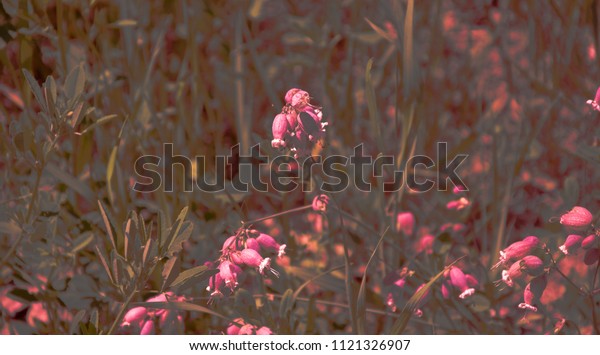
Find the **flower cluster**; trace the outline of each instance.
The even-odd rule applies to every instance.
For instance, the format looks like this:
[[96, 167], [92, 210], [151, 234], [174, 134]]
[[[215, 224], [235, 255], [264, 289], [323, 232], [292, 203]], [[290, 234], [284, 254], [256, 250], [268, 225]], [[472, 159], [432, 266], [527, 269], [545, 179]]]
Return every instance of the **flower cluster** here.
[[[164, 334], [179, 334], [183, 333], [183, 319], [179, 312], [166, 309], [155, 309], [148, 306], [149, 307], [142, 306], [131, 308], [125, 315], [121, 327], [123, 331], [143, 335], [151, 335], [159, 333]], [[185, 298], [176, 296], [171, 292], [167, 292], [148, 299], [146, 302], [150, 303], [157, 302], [183, 302]]]
[[248, 323], [247, 324], [243, 318], [237, 318], [228, 325], [226, 333], [229, 335], [272, 335], [273, 333], [271, 329], [265, 326], [259, 327], [255, 325]]
[[296, 88], [292, 88], [286, 93], [285, 98], [286, 103], [280, 114], [276, 115], [272, 125], [272, 129], [273, 139], [271, 143], [273, 148], [278, 148], [289, 147], [293, 153], [295, 158], [310, 155], [313, 146], [323, 138], [323, 134], [328, 123], [322, 121], [323, 115], [320, 107], [310, 104], [310, 96], [308, 92]]
[[469, 274], [465, 274], [459, 267], [451, 266], [444, 274], [444, 280], [441, 287], [442, 296], [446, 299], [448, 299], [453, 291], [457, 293], [460, 299], [464, 299], [474, 294], [475, 293], [475, 289], [479, 284], [478, 280], [473, 276]]
[[[572, 234], [568, 235], [564, 243], [558, 248], [566, 255], [572, 255], [577, 254], [580, 250], [585, 250], [584, 263], [587, 265], [595, 264], [600, 258], [600, 238], [596, 230], [596, 232], [585, 237], [578, 234]], [[583, 207], [579, 206], [575, 206], [568, 212], [562, 215], [560, 219], [560, 223], [571, 229], [579, 231], [585, 231], [591, 224], [593, 217], [590, 211]]]
[[[243, 272], [243, 267], [255, 269], [262, 275], [270, 273], [278, 277], [279, 273], [271, 267], [271, 257], [264, 257], [260, 254], [272, 254], [280, 257], [284, 255], [286, 246], [285, 244], [281, 245], [271, 236], [252, 229], [240, 229], [236, 234], [226, 239], [222, 246], [220, 258], [216, 267], [219, 272], [210, 278], [207, 291], [211, 292], [211, 299], [219, 298], [223, 298], [223, 289], [227, 289], [232, 293], [239, 284], [239, 278]], [[207, 266], [211, 267], [215, 266], [212, 262], [207, 262]]]
[[[400, 307], [406, 303], [410, 297], [420, 291], [426, 285], [424, 284], [415, 283], [415, 279], [413, 278], [414, 272], [405, 267], [389, 274], [384, 278], [385, 296], [385, 303], [394, 313]], [[423, 316], [423, 312], [421, 309], [428, 301], [431, 296], [428, 289], [423, 295], [417, 305], [414, 314], [419, 317]]]

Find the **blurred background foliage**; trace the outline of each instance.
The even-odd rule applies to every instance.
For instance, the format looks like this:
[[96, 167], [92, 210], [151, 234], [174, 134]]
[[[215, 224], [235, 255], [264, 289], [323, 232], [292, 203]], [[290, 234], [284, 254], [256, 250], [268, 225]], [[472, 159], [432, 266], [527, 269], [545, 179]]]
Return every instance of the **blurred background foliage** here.
[[[0, 327], [3, 333], [108, 333], [124, 301], [140, 302], [164, 288], [167, 279], [218, 257], [222, 242], [246, 221], [310, 203], [314, 193], [224, 193], [183, 192], [183, 180], [195, 174], [176, 168], [175, 192], [139, 193], [131, 188], [137, 180], [133, 164], [141, 155], [162, 155], [163, 143], [173, 143], [176, 155], [207, 156], [208, 176], [215, 173], [211, 157], [230, 154], [232, 146], [239, 142], [243, 153], [255, 144], [272, 157], [270, 126], [289, 87], [307, 89], [329, 123], [325, 146], [316, 153], [350, 155], [356, 145], [363, 143], [366, 155], [395, 155], [399, 167], [412, 155], [423, 154], [436, 158], [436, 142], [448, 142], [450, 159], [457, 154], [470, 155], [458, 171], [469, 189], [470, 208], [457, 212], [444, 209], [453, 194], [440, 191], [383, 193], [381, 179], [371, 179], [375, 190], [368, 193], [352, 188], [331, 197], [344, 212], [284, 216], [255, 225], [290, 246], [289, 258], [280, 262], [281, 278], [262, 282], [255, 276], [233, 297], [208, 306], [207, 271], [198, 269], [197, 280], [180, 290], [197, 309], [188, 307], [185, 316], [186, 333], [222, 333], [229, 320], [241, 315], [282, 333], [354, 333], [351, 309], [366, 312], [362, 327], [366, 333], [388, 333], [398, 314], [386, 310], [382, 287], [385, 275], [404, 266], [416, 271], [414, 277], [424, 283], [456, 259], [481, 281], [477, 300], [470, 303], [441, 299], [436, 291], [425, 316], [409, 321], [405, 333], [550, 333], [561, 309], [573, 332], [591, 332], [590, 302], [581, 302], [576, 291], [556, 281], [545, 313], [526, 317], [514, 306], [523, 293], [517, 290], [497, 291], [492, 282], [500, 276], [489, 270], [502, 247], [533, 233], [555, 249], [566, 235], [552, 219], [577, 204], [600, 212], [600, 159], [598, 114], [584, 103], [593, 97], [599, 82], [598, 1], [290, 1], [49, 1], [1, 0], [0, 15], [0, 296], [3, 300]], [[160, 237], [180, 238], [183, 247], [169, 251], [156, 246], [152, 269], [128, 248]], [[409, 239], [395, 227], [395, 213], [410, 210], [416, 217], [418, 230]], [[438, 236], [432, 255], [415, 252], [415, 241], [426, 232]], [[456, 235], [443, 235], [439, 227], [446, 223], [463, 223], [467, 228]], [[567, 268], [577, 280], [587, 281], [590, 275], [575, 264]], [[308, 280], [312, 280], [290, 303], [288, 289], [295, 290]], [[351, 255], [346, 268], [340, 247], [344, 242]], [[375, 254], [375, 244], [384, 232], [383, 247]], [[377, 257], [366, 273], [364, 267], [372, 253]], [[417, 170], [419, 178], [431, 177], [431, 171]], [[227, 169], [228, 180], [238, 173], [235, 167]], [[367, 292], [356, 296], [364, 278]], [[177, 217], [186, 206], [185, 222]]]

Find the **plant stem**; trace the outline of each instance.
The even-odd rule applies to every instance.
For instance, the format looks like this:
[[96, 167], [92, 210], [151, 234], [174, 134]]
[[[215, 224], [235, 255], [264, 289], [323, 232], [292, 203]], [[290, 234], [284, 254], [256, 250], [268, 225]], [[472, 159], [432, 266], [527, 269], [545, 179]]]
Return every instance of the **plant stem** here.
[[137, 291], [135, 287], [126, 300], [122, 305], [116, 318], [115, 319], [108, 332], [107, 335], [112, 335], [114, 332], [117, 326], [121, 320], [126, 310]]
[[303, 211], [312, 208], [312, 204], [310, 205], [306, 205], [301, 207], [295, 208], [285, 211], [274, 214], [264, 217], [253, 220], [246, 222], [242, 221], [242, 225], [245, 226], [253, 224], [262, 221], [275, 218], [284, 215], [297, 212]]

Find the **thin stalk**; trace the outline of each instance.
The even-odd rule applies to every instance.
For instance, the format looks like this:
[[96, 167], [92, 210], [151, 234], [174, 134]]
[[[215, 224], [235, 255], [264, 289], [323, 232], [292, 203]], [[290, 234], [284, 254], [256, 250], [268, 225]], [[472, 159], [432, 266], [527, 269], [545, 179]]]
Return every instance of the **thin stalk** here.
[[245, 226], [260, 222], [266, 220], [276, 218], [280, 216], [288, 214], [302, 211], [307, 210], [312, 208], [312, 203], [311, 205], [307, 205], [300, 207], [277, 213], [271, 215], [246, 222], [242, 221], [242, 225]]

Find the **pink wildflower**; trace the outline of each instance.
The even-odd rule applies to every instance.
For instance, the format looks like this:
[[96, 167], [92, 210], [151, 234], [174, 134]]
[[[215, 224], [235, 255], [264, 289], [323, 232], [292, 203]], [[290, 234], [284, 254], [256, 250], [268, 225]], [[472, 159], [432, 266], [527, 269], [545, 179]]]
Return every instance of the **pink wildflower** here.
[[317, 212], [326, 212], [328, 204], [329, 204], [329, 198], [327, 195], [321, 194], [316, 196], [315, 196], [312, 201], [312, 209]]
[[492, 267], [492, 269], [499, 267], [501, 265], [508, 265], [513, 262], [522, 258], [531, 253], [539, 246], [540, 242], [538, 238], [534, 236], [528, 236], [522, 240], [514, 243], [510, 245], [506, 248], [500, 252], [500, 257], [499, 262]]
[[560, 223], [566, 226], [577, 228], [587, 227], [592, 221], [592, 215], [590, 211], [583, 207], [575, 206], [567, 213], [562, 215], [560, 219]]
[[593, 234], [588, 236], [582, 240], [581, 247], [586, 250], [591, 248], [595, 245], [598, 238], [595, 234]]
[[252, 249], [245, 249], [240, 253], [240, 257], [244, 264], [250, 267], [254, 268], [258, 270], [260, 274], [264, 275], [265, 271], [269, 271], [278, 277], [279, 273], [270, 267], [270, 258], [262, 258], [259, 253]]
[[582, 245], [583, 237], [579, 235], [569, 235], [566, 240], [564, 244], [559, 247], [560, 250], [566, 255], [576, 253], [581, 246]]
[[540, 300], [546, 287], [547, 283], [547, 278], [545, 273], [531, 280], [527, 285], [524, 291], [524, 302], [519, 304], [518, 307], [522, 309], [531, 310], [529, 311], [537, 312], [538, 309], [536, 305]]
[[406, 236], [410, 236], [413, 234], [416, 222], [413, 213], [409, 212], [399, 212], [396, 218], [396, 230], [400, 231]]
[[461, 199], [451, 201], [447, 203], [446, 208], [450, 210], [461, 210], [465, 208], [470, 205], [470, 201], [464, 197], [459, 198]]
[[512, 287], [514, 284], [514, 280], [520, 279], [526, 275], [530, 275], [535, 276], [540, 274], [543, 270], [543, 262], [538, 256], [529, 255], [516, 262], [512, 264], [508, 270], [502, 270], [502, 279], [506, 284], [507, 286]]
[[256, 330], [256, 334], [259, 335], [272, 335], [273, 333], [271, 329], [267, 327], [263, 326]]
[[289, 124], [285, 114], [277, 114], [273, 122], [272, 129], [273, 139], [271, 143], [273, 148], [280, 148], [286, 146], [285, 139], [289, 130]]
[[268, 252], [272, 252], [277, 253], [278, 257], [285, 255], [285, 250], [286, 246], [285, 244], [281, 245], [277, 243], [275, 239], [269, 235], [262, 233], [256, 238], [256, 240], [259, 246], [264, 250]]
[[599, 87], [596, 92], [596, 96], [595, 96], [594, 100], [587, 100], [587, 104], [591, 105], [594, 110], [599, 111], [600, 111], [600, 87]]

